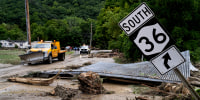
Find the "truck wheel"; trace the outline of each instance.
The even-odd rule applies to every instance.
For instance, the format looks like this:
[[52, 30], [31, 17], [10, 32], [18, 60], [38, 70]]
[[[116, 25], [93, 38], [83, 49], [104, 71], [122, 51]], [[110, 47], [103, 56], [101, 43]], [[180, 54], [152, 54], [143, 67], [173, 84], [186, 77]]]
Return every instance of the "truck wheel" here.
[[50, 54], [48, 58], [48, 63], [51, 64], [52, 62], [52, 56]]
[[65, 53], [61, 54], [60, 54], [58, 58], [59, 61], [64, 61], [65, 59]]

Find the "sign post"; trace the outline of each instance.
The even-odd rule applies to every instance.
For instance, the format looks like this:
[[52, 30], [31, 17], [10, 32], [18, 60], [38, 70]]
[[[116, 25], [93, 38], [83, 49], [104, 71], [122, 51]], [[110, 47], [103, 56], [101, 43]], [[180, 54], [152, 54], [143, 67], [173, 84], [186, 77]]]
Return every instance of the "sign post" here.
[[184, 86], [186, 86], [187, 90], [188, 89], [195, 99], [196, 100], [200, 100], [200, 99], [199, 95], [195, 92], [191, 85], [189, 84], [185, 78], [178, 69], [179, 68], [175, 68], [174, 71], [181, 81], [183, 82]]
[[152, 10], [148, 7], [146, 3], [142, 3], [128, 15], [118, 23], [121, 29], [125, 31], [125, 32], [133, 42], [140, 50], [143, 54], [154, 66], [162, 75], [174, 69], [174, 71], [179, 78], [183, 83], [190, 91], [193, 96], [194, 96], [196, 100], [200, 100], [200, 99], [199, 95], [195, 92], [191, 86], [177, 68], [177, 66], [185, 62], [185, 60], [181, 54], [180, 53], [178, 49], [174, 44], [175, 44], [174, 40], [171, 37], [168, 32], [159, 22], [155, 17], [155, 16]]

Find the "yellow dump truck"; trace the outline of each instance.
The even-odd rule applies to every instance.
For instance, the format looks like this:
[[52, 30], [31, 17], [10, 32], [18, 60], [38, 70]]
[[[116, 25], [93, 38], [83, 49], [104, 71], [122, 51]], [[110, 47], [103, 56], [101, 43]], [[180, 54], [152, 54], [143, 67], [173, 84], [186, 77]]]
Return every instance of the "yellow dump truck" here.
[[59, 59], [57, 60], [64, 61], [65, 57], [65, 54], [66, 50], [61, 50], [60, 46], [60, 42], [54, 40], [54, 42], [50, 41], [42, 41], [38, 42], [31, 47], [32, 48], [27, 51], [27, 54], [21, 55], [19, 55], [20, 59], [21, 59], [21, 63], [26, 64], [24, 63], [30, 64], [40, 62], [46, 62], [50, 64], [52, 63], [52, 59], [57, 58]]

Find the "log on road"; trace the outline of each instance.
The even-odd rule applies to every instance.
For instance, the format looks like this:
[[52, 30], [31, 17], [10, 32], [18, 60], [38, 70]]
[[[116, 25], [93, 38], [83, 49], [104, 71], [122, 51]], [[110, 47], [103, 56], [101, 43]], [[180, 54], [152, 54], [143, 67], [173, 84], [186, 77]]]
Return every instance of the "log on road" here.
[[56, 79], [60, 73], [62, 71], [59, 71], [56, 75], [50, 78], [30, 78], [16, 77], [9, 78], [8, 81], [14, 82], [18, 82], [27, 84], [38, 85], [42, 85], [46, 86], [52, 83], [53, 83], [54, 79]]

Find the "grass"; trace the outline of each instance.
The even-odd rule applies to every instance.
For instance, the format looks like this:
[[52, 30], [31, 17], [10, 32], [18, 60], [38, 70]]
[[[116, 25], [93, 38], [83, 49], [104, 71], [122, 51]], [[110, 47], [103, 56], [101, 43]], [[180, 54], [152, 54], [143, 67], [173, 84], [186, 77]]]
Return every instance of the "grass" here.
[[70, 55], [74, 53], [74, 51], [70, 51], [65, 53], [66, 55]]
[[113, 58], [115, 62], [120, 64], [133, 63], [133, 61], [132, 60], [121, 57], [122, 58], [116, 57]]
[[20, 64], [20, 60], [21, 61], [19, 57], [19, 55], [26, 53], [25, 52], [21, 50], [15, 49], [11, 50], [0, 50], [0, 63], [7, 64], [12, 64], [17, 65], [15, 64]]
[[134, 94], [140, 94], [146, 91], [150, 90], [150, 88], [142, 85], [130, 85], [131, 89], [132, 87], [133, 93]]
[[[19, 55], [26, 53], [25, 52], [25, 51], [18, 49], [14, 49], [10, 50], [0, 50], [0, 63], [5, 64], [11, 64], [15, 65], [20, 64], [21, 60], [20, 61]], [[74, 53], [73, 51], [69, 51], [71, 52], [66, 52], [66, 55], [70, 55]]]

